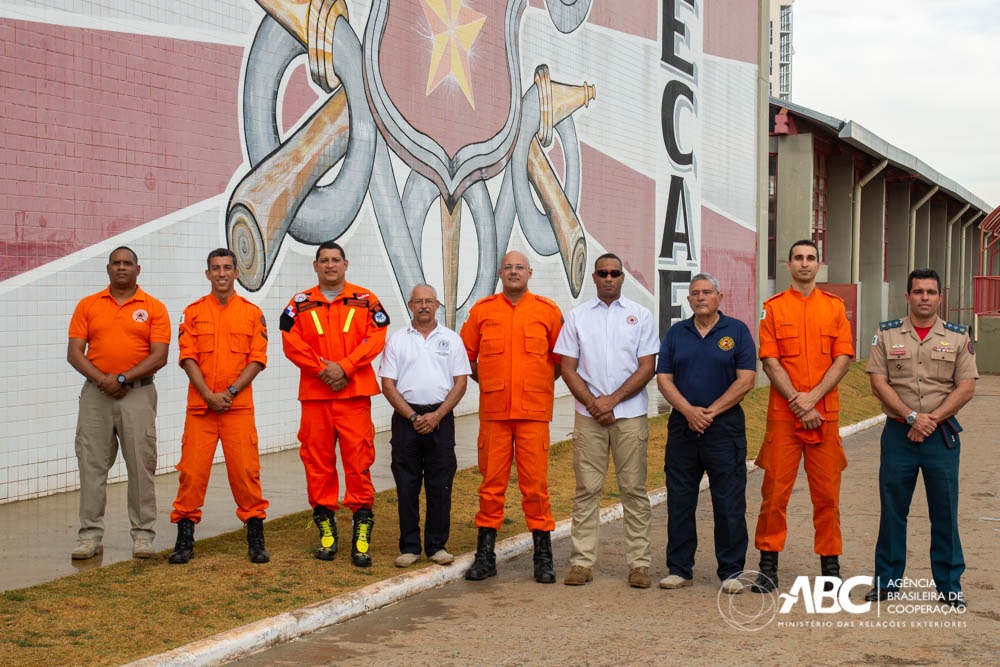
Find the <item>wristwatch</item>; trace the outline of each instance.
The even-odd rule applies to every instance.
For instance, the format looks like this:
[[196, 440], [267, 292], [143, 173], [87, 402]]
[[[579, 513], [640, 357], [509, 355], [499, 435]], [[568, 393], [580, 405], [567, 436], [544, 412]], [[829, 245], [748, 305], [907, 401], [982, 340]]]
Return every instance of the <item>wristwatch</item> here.
[[127, 384], [127, 379], [125, 374], [122, 373], [117, 375], [116, 379], [120, 386], [123, 386]]
[[232, 397], [236, 397], [236, 396], [239, 392], [239, 390], [234, 386], [236, 385], [230, 385], [227, 389], [227, 390], [231, 395]]
[[413, 423], [417, 420], [418, 416], [417, 412], [413, 412], [408, 418], [411, 423]]
[[911, 425], [911, 426], [915, 423], [918, 413], [917, 411], [913, 410], [906, 416], [905, 420], [907, 425]]

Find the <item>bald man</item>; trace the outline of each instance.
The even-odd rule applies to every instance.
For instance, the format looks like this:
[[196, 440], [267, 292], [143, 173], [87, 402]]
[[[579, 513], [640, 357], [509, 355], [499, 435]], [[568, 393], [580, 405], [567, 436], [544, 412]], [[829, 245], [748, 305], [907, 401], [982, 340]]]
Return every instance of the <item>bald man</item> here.
[[505, 496], [513, 458], [516, 462], [523, 509], [534, 542], [534, 579], [540, 583], [555, 583], [550, 534], [555, 525], [550, 505], [547, 484], [549, 428], [553, 410], [554, 380], [558, 376], [559, 358], [553, 351], [562, 326], [561, 311], [552, 300], [528, 292], [528, 284], [532, 271], [528, 258], [519, 252], [509, 252], [503, 257], [499, 271], [502, 292], [476, 302], [460, 332], [472, 367], [472, 377], [480, 386], [478, 462], [483, 479], [479, 488], [480, 509], [475, 518], [479, 533], [474, 563], [464, 578], [477, 581], [496, 575], [495, 546], [497, 531], [503, 523]]

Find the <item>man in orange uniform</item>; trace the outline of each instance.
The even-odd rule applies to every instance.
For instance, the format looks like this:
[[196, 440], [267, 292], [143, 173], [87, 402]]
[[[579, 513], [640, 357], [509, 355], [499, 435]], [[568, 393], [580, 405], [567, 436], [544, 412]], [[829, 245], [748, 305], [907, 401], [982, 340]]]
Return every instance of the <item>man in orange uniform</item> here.
[[337, 530], [335, 516], [339, 498], [335, 443], [339, 439], [346, 488], [344, 503], [353, 513], [352, 563], [360, 568], [372, 565], [369, 547], [374, 518], [372, 510], [374, 490], [369, 469], [375, 458], [374, 427], [371, 417], [371, 396], [381, 392], [371, 363], [384, 348], [389, 318], [376, 296], [363, 287], [346, 282], [348, 263], [343, 247], [329, 240], [318, 247], [313, 265], [319, 280], [318, 285], [294, 296], [282, 314], [280, 323], [284, 353], [300, 370], [299, 399], [301, 403], [302, 417], [299, 433], [300, 453], [305, 469], [309, 501], [320, 536], [320, 548], [315, 551], [315, 558], [332, 561], [337, 551]]
[[260, 308], [236, 294], [235, 283], [238, 273], [233, 252], [223, 247], [209, 252], [205, 274], [211, 285], [211, 293], [194, 302], [185, 309], [179, 328], [179, 363], [190, 380], [179, 470], [179, 487], [170, 520], [179, 527], [175, 547], [168, 561], [173, 564], [185, 564], [193, 557], [194, 525], [199, 523], [216, 447], [221, 438], [231, 492], [237, 505], [236, 515], [246, 525], [249, 560], [255, 563], [266, 563], [270, 560], [264, 544], [263, 523], [269, 503], [262, 497], [258, 446], [251, 382], [266, 367], [267, 337], [266, 322]]
[[497, 530], [503, 523], [505, 495], [513, 457], [516, 461], [523, 508], [534, 542], [534, 578], [540, 583], [555, 583], [550, 535], [555, 526], [547, 486], [549, 427], [553, 410], [554, 379], [558, 376], [559, 357], [552, 352], [562, 327], [562, 316], [558, 307], [552, 300], [527, 292], [532, 270], [526, 257], [518, 252], [508, 252], [502, 260], [499, 275], [503, 288], [501, 293], [480, 300], [471, 310], [461, 333], [472, 367], [472, 376], [480, 385], [480, 431], [478, 445], [478, 463], [483, 479], [479, 488], [480, 509], [475, 518], [479, 533], [474, 563], [464, 577], [469, 580], [482, 580], [496, 575], [495, 548]]
[[821, 558], [821, 571], [824, 576], [839, 577], [839, 556], [842, 552], [839, 507], [841, 475], [847, 463], [839, 433], [839, 397], [837, 387], [854, 356], [850, 327], [842, 300], [835, 295], [816, 288], [816, 276], [820, 267], [817, 248], [812, 240], [801, 240], [791, 246], [787, 265], [792, 281], [789, 289], [766, 300], [761, 317], [759, 335], [759, 356], [771, 383], [765, 439], [755, 463], [766, 471], [762, 484], [762, 502], [756, 530], [755, 545], [761, 551], [759, 576], [750, 588], [756, 593], [770, 592], [777, 587], [778, 553], [784, 549], [787, 532], [786, 508], [797, 474], [800, 460], [804, 458], [812, 505], [815, 531], [814, 550]]
[[120, 448], [128, 473], [128, 506], [134, 558], [152, 558], [154, 554], [156, 507], [155, 491], [157, 394], [152, 375], [166, 364], [170, 337], [169, 315], [163, 304], [138, 287], [137, 279], [141, 271], [135, 252], [124, 245], [112, 251], [106, 268], [110, 283], [105, 290], [81, 299], [70, 321], [67, 360], [86, 379], [79, 398], [79, 413], [75, 444], [80, 476], [80, 525], [77, 544], [71, 558], [78, 560], [93, 558], [102, 551], [107, 476]]

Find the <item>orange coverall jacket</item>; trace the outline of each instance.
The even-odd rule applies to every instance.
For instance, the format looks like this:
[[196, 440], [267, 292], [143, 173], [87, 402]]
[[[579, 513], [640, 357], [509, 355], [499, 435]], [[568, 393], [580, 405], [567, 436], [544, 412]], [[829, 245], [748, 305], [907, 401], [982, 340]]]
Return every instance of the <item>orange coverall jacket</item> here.
[[548, 421], [552, 420], [555, 369], [560, 357], [552, 352], [562, 326], [562, 315], [557, 305], [549, 299], [526, 292], [515, 306], [502, 292], [480, 300], [472, 309], [460, 333], [471, 361], [478, 362], [477, 376], [480, 389], [480, 420], [523, 420]]
[[[807, 299], [798, 291], [791, 288], [765, 300], [759, 331], [759, 358], [778, 358], [797, 391], [809, 391], [819, 383], [838, 355], [855, 356], [850, 327], [841, 297], [816, 288]], [[788, 402], [772, 385], [769, 396], [768, 419], [778, 421], [796, 421], [796, 417], [789, 407]], [[838, 388], [834, 388], [814, 406], [827, 421], [838, 419], [840, 407]]]
[[[179, 328], [179, 365], [189, 358], [197, 363], [208, 386], [215, 393], [225, 392], [249, 363], [257, 362], [266, 367], [268, 342], [265, 317], [258, 306], [234, 294], [224, 307], [210, 294], [194, 302], [185, 309]], [[253, 412], [252, 383], [233, 397], [229, 412]], [[194, 386], [189, 383], [186, 412], [193, 414], [205, 414], [208, 410], [207, 403]]]
[[[345, 282], [343, 289], [331, 304], [317, 286], [295, 295], [282, 313], [280, 323], [284, 352], [287, 358], [300, 368], [299, 400], [326, 400], [372, 396], [381, 392], [372, 363], [384, 347], [389, 318], [376, 296], [362, 287]], [[326, 366], [322, 359], [335, 362], [342, 367], [348, 379], [347, 386], [335, 392], [317, 376]]]

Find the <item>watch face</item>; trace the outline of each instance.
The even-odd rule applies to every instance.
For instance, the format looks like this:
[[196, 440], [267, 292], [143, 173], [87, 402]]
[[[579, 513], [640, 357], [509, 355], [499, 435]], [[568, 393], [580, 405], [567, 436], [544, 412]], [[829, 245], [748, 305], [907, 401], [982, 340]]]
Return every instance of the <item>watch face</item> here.
[[123, 374], [119, 374], [116, 379], [121, 384], [125, 384], [126, 382], [126, 376]]

